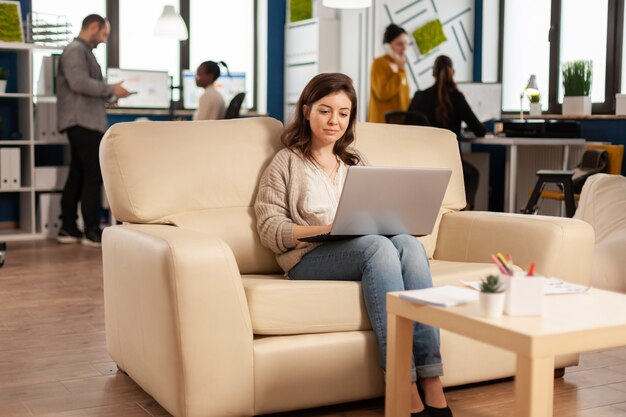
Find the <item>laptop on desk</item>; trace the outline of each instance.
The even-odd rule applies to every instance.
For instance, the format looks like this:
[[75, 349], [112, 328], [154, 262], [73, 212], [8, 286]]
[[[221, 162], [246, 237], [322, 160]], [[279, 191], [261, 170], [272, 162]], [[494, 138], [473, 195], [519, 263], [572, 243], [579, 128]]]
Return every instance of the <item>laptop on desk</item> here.
[[319, 242], [352, 238], [365, 235], [377, 235], [392, 236], [400, 234], [419, 236], [431, 234], [438, 214], [452, 173], [451, 169], [441, 168], [408, 168], [361, 166], [349, 167], [330, 233], [299, 238], [300, 241], [311, 242]]

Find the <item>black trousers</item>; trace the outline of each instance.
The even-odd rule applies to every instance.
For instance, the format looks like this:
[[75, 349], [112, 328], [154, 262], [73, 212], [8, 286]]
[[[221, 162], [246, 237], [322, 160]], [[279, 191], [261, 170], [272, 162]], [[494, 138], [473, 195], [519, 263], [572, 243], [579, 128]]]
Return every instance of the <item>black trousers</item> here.
[[63, 228], [67, 230], [75, 230], [76, 226], [78, 203], [81, 202], [81, 210], [86, 230], [98, 228], [100, 222], [99, 213], [101, 202], [101, 191], [102, 179], [99, 161], [99, 146], [104, 133], [77, 126], [67, 129], [67, 133], [70, 144], [71, 158], [69, 173], [64, 189], [61, 202]]
[[466, 200], [470, 210], [474, 210], [475, 197], [477, 192], [479, 180], [480, 175], [478, 169], [471, 164], [462, 159], [462, 165], [463, 171]]

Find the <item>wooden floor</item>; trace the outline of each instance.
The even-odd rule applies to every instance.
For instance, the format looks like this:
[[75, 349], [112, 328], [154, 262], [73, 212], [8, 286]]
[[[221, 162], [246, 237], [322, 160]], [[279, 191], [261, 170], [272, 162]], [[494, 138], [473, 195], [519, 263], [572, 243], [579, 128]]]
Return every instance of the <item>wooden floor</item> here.
[[[118, 371], [106, 352], [103, 311], [101, 258], [100, 250], [77, 245], [59, 245], [50, 241], [8, 243], [7, 262], [0, 270], [0, 417], [45, 416], [65, 417], [92, 416], [106, 417], [165, 416], [170, 415], [129, 378]], [[579, 367], [568, 369], [564, 378], [555, 381], [555, 416], [603, 417], [626, 416], [626, 348], [583, 354]], [[510, 416], [513, 404], [513, 385], [511, 381], [449, 390], [447, 397], [456, 417], [495, 417]], [[284, 416], [364, 417], [383, 416], [383, 400], [369, 401], [280, 414]]]

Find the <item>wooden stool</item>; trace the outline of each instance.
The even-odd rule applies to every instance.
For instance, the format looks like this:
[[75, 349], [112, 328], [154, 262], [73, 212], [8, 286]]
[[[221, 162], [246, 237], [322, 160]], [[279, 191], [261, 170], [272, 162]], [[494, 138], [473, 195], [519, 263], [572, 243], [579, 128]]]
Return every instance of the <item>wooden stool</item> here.
[[563, 188], [564, 198], [566, 209], [566, 217], [573, 217], [575, 210], [574, 195], [572, 185], [572, 179], [573, 171], [553, 170], [539, 170], [536, 174], [538, 177], [537, 181], [526, 206], [521, 212], [525, 214], [534, 214], [539, 210], [538, 201], [544, 186], [548, 183], [554, 183], [561, 184]]

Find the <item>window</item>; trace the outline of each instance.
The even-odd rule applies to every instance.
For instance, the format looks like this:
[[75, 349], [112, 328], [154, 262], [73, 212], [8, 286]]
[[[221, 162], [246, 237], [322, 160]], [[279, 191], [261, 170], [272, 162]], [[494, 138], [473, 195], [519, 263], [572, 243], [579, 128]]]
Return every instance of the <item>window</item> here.
[[482, 82], [488, 82], [493, 83], [498, 82], [499, 44], [499, 35], [498, 31], [499, 23], [500, 4], [499, 0], [483, 0], [482, 44]]
[[228, 65], [230, 72], [244, 72], [246, 76], [246, 106], [250, 108], [254, 102], [254, 91], [253, 87], [254, 75], [254, 51], [255, 45], [254, 0], [230, 0], [226, 2], [220, 2], [218, 6], [214, 2], [203, 0], [190, 0], [190, 69], [195, 70], [204, 60], [223, 61]]
[[[44, 13], [65, 16], [67, 20], [72, 26], [73, 36], [78, 36], [82, 25], [82, 20], [87, 16], [91, 14], [98, 14], [104, 17], [106, 16], [106, 0], [83, 0], [79, 2], [72, 0], [57, 0], [53, 1], [47, 0], [32, 0], [31, 6], [33, 12]], [[106, 67], [106, 44], [100, 44], [93, 52], [104, 73]], [[38, 69], [34, 67], [34, 74], [39, 74]], [[35, 62], [35, 65], [40, 65], [40, 62]]]
[[[622, 94], [626, 94], [626, 50], [622, 49], [621, 54], [622, 54], [621, 59], [621, 72], [620, 70], [621, 76], [621, 89], [619, 90]], [[621, 38], [621, 43], [620, 48], [623, 48], [623, 45], [626, 44], [626, 30], [623, 31]], [[626, 7], [624, 7], [622, 11], [622, 24], [626, 19]]]
[[173, 77], [173, 85], [178, 86], [180, 79], [180, 44], [178, 40], [155, 36], [154, 29], [157, 21], [163, 10], [164, 5], [174, 5], [176, 11], [180, 14], [179, 2], [170, 0], [119, 0], [119, 39], [123, 40], [119, 45], [119, 67], [125, 69], [132, 69], [166, 71]]
[[[592, 60], [592, 78], [591, 95], [593, 103], [603, 103], [605, 99], [606, 65], [607, 60], [606, 52], [607, 38], [608, 0], [561, 0], [560, 64], [575, 60]], [[559, 68], [559, 103], [563, 102], [563, 90], [561, 68]]]
[[[112, 65], [125, 69], [168, 71], [175, 86], [180, 84], [181, 63], [194, 71], [203, 60], [225, 61], [231, 72], [242, 72], [246, 74], [246, 105], [251, 109], [255, 104], [255, 56], [257, 45], [255, 7], [267, 8], [267, 2], [251, 0], [231, 0], [219, 3], [206, 0], [83, 0], [79, 2], [72, 0], [32, 0], [32, 11], [66, 16], [71, 23], [77, 36], [84, 17], [94, 12], [106, 17], [107, 9], [111, 12], [111, 24], [118, 36], [110, 40], [109, 54]], [[188, 18], [190, 34], [189, 41], [185, 42], [154, 36], [154, 28], [164, 5], [173, 5], [177, 12]], [[102, 44], [93, 51], [105, 74], [107, 66], [107, 45]], [[39, 73], [40, 60], [35, 65], [34, 72]], [[178, 99], [179, 91], [174, 89], [174, 100]], [[265, 45], [261, 38], [259, 45]], [[118, 43], [119, 38], [124, 42]]]
[[[614, 94], [620, 91], [620, 78], [623, 85], [626, 72], [622, 73], [622, 44], [625, 39], [623, 31], [624, 0], [511, 0], [507, 1], [501, 0], [504, 10], [501, 31], [502, 57], [503, 111], [519, 111], [519, 93], [532, 73], [536, 74], [542, 98], [542, 108], [551, 113], [560, 113], [563, 99], [562, 68], [565, 62], [577, 60], [591, 60], [593, 73], [591, 95], [594, 113], [614, 113]], [[524, 100], [524, 109], [528, 109], [528, 101]], [[546, 52], [549, 58], [546, 62]]]
[[[502, 57], [503, 57], [502, 75], [503, 111], [520, 111], [520, 95], [526, 86], [531, 75], [535, 73], [542, 98], [542, 106], [544, 110], [548, 108], [549, 77], [550, 45], [548, 41], [548, 34], [550, 27], [551, 0], [511, 0], [506, 2], [505, 7]], [[529, 99], [523, 98], [522, 105], [524, 110], [529, 110]]]

